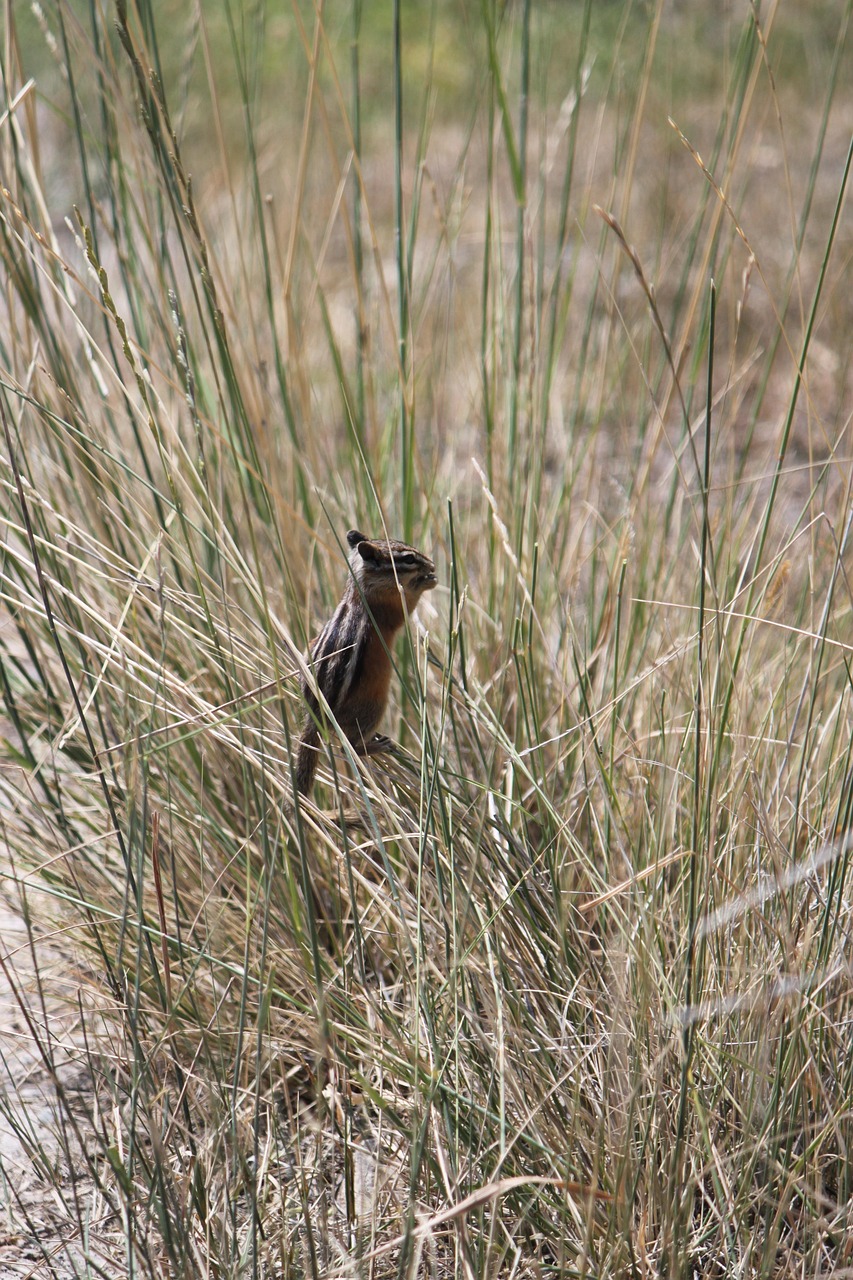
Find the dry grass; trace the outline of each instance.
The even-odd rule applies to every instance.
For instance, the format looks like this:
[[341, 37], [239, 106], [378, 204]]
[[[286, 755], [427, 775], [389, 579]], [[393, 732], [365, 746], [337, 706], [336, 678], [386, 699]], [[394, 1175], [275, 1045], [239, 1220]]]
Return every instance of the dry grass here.
[[[199, 5], [182, 40], [162, 11], [44, 10], [56, 62], [8, 26], [0, 249], [4, 259], [2, 518], [3, 865], [37, 948], [47, 921], [60, 922], [79, 990], [80, 1055], [96, 1087], [71, 1103], [59, 1087], [55, 1111], [70, 1162], [40, 1165], [90, 1266], [154, 1276], [845, 1275], [850, 1260], [849, 837], [851, 803], [849, 313], [847, 4], [801, 13], [785, 0], [761, 10], [733, 4], [711, 33], [698, 6], [599, 6], [436, 9], [434, 26], [403, 12], [402, 41], [360, 7], [291, 8], [285, 32]], [[299, 655], [344, 586], [343, 531], [353, 524], [409, 538], [434, 553], [442, 578], [399, 652], [391, 728], [402, 750], [368, 765], [330, 753], [314, 805], [291, 806]], [[42, 1249], [43, 1274], [68, 1275], [73, 1251]], [[102, 1228], [98, 1251], [86, 1244], [94, 1205]]]

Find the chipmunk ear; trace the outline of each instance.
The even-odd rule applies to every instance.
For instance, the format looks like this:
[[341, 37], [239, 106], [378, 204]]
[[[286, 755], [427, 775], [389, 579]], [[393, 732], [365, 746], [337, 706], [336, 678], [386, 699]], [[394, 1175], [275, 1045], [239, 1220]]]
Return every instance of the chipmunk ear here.
[[355, 529], [348, 531], [346, 538], [349, 546], [354, 549], [362, 542], [368, 541], [367, 536]]
[[362, 536], [362, 540], [358, 543], [357, 550], [362, 560], [375, 564], [382, 560], [382, 553], [374, 542]]

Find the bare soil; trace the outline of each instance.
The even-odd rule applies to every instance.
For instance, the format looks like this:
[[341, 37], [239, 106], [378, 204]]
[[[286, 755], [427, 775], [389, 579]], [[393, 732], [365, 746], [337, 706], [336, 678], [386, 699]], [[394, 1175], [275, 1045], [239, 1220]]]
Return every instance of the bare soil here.
[[39, 940], [29, 933], [21, 911], [8, 901], [0, 901], [0, 1278], [43, 1277], [58, 1280], [90, 1274], [93, 1263], [104, 1276], [124, 1274], [115, 1263], [116, 1222], [88, 1170], [74, 1119], [76, 1105], [89, 1114], [94, 1092], [76, 1012], [74, 967], [59, 946]]

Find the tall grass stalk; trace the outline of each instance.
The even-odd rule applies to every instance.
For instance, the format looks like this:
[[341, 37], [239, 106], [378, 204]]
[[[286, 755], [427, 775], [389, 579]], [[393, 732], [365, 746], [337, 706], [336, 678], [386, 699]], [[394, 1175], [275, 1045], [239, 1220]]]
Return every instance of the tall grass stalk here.
[[[700, 7], [475, 5], [234, 7], [202, 3], [174, 22], [149, 3], [79, 8], [54, 0], [34, 14], [8, 7], [2, 64], [0, 582], [2, 921], [0, 1003], [16, 1010], [0, 1098], [0, 1185], [7, 1228], [48, 1275], [321, 1276], [844, 1275], [851, 1213], [848, 937], [851, 785], [849, 349], [843, 220], [852, 155], [844, 113], [850, 7], [744, 6], [709, 26]], [[441, 581], [399, 643], [387, 729], [399, 747], [365, 762], [332, 729], [312, 800], [292, 794], [304, 652], [346, 584], [345, 531], [354, 525], [411, 539], [435, 556]]]

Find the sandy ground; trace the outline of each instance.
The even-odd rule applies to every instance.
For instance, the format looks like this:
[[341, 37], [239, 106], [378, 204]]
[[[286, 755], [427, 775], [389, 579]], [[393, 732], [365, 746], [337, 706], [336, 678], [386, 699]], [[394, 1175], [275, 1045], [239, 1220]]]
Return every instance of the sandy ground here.
[[[88, 1114], [92, 1103], [92, 1080], [85, 1063], [74, 999], [74, 974], [58, 946], [37, 943], [38, 978], [23, 915], [10, 902], [0, 900], [0, 1278], [42, 1277], [60, 1280], [92, 1273], [91, 1263], [97, 1263], [102, 1275], [123, 1274], [111, 1264], [105, 1234], [114, 1238], [115, 1224], [86, 1167], [73, 1122], [75, 1109]], [[58, 1104], [58, 1089], [68, 1101], [64, 1109]]]

